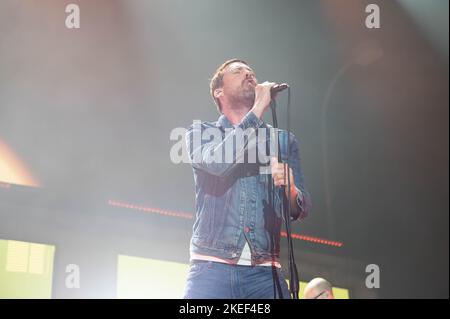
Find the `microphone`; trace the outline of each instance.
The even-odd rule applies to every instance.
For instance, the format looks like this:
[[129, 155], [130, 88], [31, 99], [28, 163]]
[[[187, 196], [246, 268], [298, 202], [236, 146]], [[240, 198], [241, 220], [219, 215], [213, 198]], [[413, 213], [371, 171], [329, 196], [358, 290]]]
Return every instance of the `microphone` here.
[[272, 86], [270, 91], [271, 93], [271, 98], [273, 99], [276, 95], [277, 93], [282, 91], [288, 88], [289, 86], [288, 84], [284, 83], [280, 84], [276, 84], [273, 86]]

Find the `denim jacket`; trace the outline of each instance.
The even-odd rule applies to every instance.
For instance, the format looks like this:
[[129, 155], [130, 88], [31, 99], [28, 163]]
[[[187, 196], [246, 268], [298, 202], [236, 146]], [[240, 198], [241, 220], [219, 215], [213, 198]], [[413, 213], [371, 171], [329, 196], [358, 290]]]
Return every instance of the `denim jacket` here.
[[[196, 214], [190, 246], [191, 253], [216, 257], [234, 263], [239, 259], [246, 241], [248, 242], [251, 252], [253, 264], [279, 260], [281, 224], [283, 220], [280, 209], [283, 195], [278, 188], [272, 193], [271, 174], [261, 174], [261, 167], [271, 164], [258, 161], [242, 160], [252, 147], [260, 147], [262, 142], [268, 143], [275, 139], [269, 135], [253, 144], [247, 143], [240, 147], [236, 143], [232, 144], [233, 159], [225, 162], [223, 152], [231, 140], [236, 139], [237, 128], [245, 129], [271, 128], [250, 111], [235, 128], [223, 114], [216, 122], [199, 122], [189, 128], [186, 134], [186, 142], [194, 174], [196, 201]], [[295, 183], [298, 193], [296, 204], [297, 211], [291, 212], [292, 220], [302, 219], [307, 216], [311, 206], [310, 195], [306, 189], [300, 163], [298, 143], [294, 135], [290, 133], [289, 167], [293, 169]], [[287, 131], [278, 130], [282, 159], [287, 159]], [[201, 143], [194, 143], [194, 136], [199, 136], [207, 130], [218, 136], [201, 139]], [[213, 160], [213, 156], [222, 153], [222, 161]]]

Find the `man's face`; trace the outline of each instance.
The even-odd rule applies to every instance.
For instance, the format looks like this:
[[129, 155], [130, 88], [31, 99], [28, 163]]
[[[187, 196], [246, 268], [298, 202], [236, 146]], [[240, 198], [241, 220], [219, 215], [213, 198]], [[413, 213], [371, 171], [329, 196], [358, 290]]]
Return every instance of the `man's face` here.
[[252, 69], [248, 66], [240, 62], [234, 62], [226, 67], [223, 77], [223, 85], [222, 89], [224, 95], [232, 105], [235, 104], [240, 104], [244, 103], [250, 106], [253, 105], [255, 97], [255, 87], [257, 84], [257, 80]]

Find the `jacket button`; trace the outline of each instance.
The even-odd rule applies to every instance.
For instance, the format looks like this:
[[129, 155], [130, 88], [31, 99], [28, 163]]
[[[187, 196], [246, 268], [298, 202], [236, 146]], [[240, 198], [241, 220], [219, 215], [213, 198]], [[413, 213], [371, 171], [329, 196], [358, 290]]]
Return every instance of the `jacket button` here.
[[232, 257], [236, 257], [237, 255], [238, 254], [234, 253], [233, 252]]

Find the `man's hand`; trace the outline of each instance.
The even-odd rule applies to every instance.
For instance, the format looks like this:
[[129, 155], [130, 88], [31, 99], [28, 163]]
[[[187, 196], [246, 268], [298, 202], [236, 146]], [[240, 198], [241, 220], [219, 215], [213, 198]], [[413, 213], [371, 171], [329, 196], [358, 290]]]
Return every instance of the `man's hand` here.
[[266, 82], [259, 84], [256, 85], [255, 90], [255, 101], [253, 106], [251, 110], [253, 111], [258, 118], [262, 118], [263, 115], [269, 106], [271, 101], [271, 89], [276, 83], [266, 81]]
[[[297, 190], [296, 190], [292, 168], [289, 167], [287, 163], [279, 163], [277, 157], [271, 157], [271, 169], [272, 177], [274, 181], [274, 186], [287, 186], [288, 183], [287, 178], [287, 173], [289, 170], [289, 174], [291, 193], [291, 198], [296, 198], [297, 194]], [[289, 196], [289, 190], [287, 187], [285, 188], [286, 196]]]

